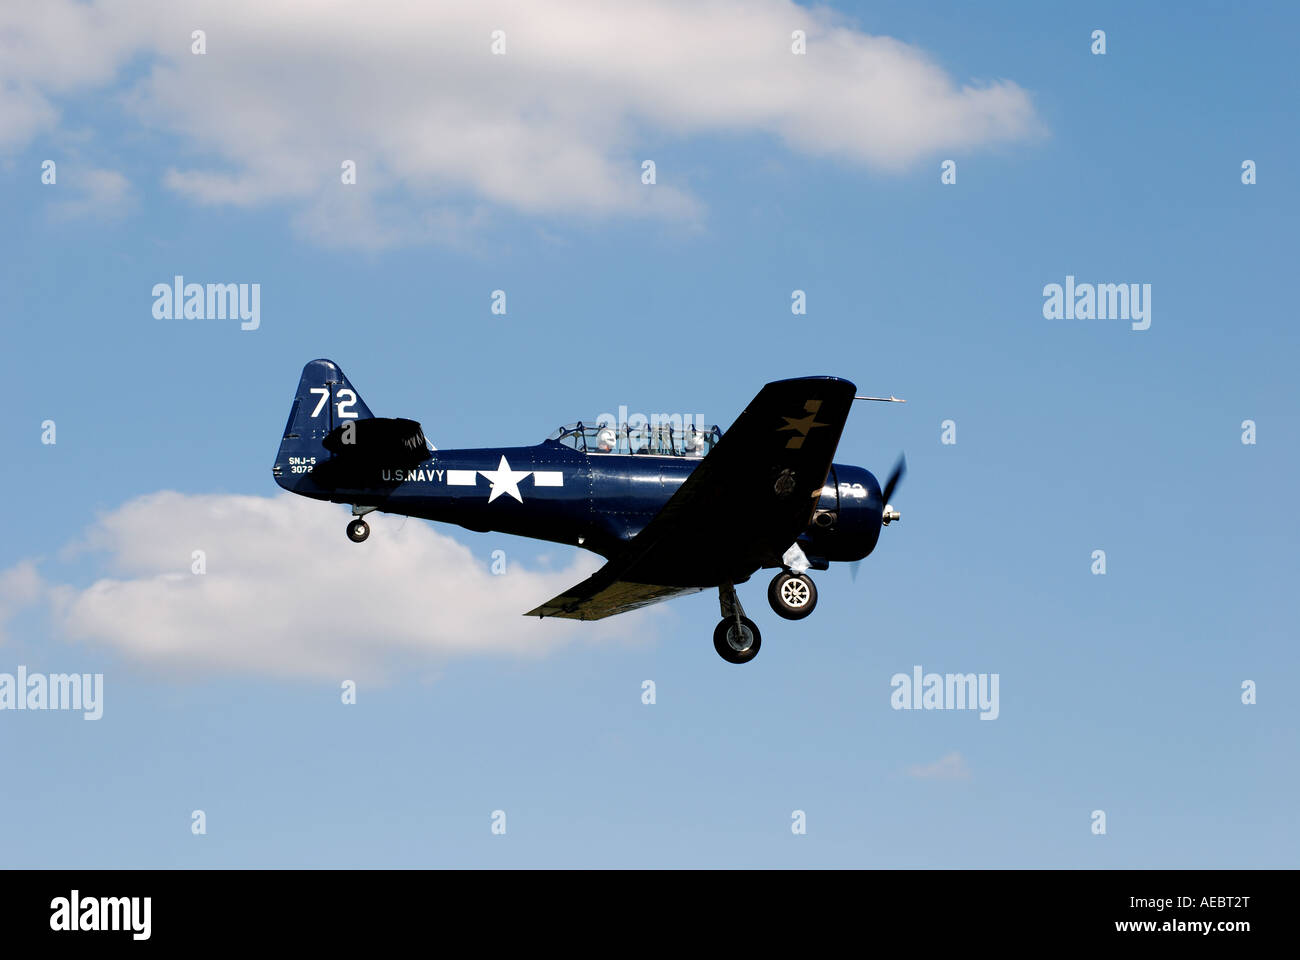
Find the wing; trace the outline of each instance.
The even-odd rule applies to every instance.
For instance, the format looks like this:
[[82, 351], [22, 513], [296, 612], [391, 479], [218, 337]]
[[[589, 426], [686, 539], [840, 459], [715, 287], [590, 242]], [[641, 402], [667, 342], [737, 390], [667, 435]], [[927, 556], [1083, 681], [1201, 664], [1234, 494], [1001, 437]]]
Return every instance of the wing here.
[[677, 596], [699, 592], [703, 587], [681, 587], [636, 583], [618, 580], [610, 568], [613, 564], [606, 564], [593, 576], [528, 612], [525, 616], [556, 617], [583, 620], [596, 620], [635, 609]]
[[837, 378], [819, 377], [780, 381], [766, 385], [662, 509], [628, 545], [627, 549], [582, 583], [533, 610], [528, 615], [597, 619], [719, 584], [746, 580], [759, 567], [776, 563], [811, 520], [857, 389], [851, 382]]

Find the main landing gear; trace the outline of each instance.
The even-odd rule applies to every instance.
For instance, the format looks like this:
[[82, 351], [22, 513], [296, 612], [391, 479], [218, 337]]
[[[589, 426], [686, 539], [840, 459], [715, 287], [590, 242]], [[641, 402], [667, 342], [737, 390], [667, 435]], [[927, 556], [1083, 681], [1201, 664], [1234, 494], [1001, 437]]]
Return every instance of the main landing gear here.
[[761, 634], [756, 624], [746, 617], [733, 584], [727, 583], [719, 587], [720, 608], [723, 618], [714, 630], [714, 646], [719, 655], [729, 663], [738, 664], [747, 663], [758, 654], [761, 644]]
[[811, 614], [815, 608], [817, 601], [817, 592], [814, 582], [805, 574], [797, 574], [787, 571], [782, 571], [775, 576], [769, 585], [768, 598], [772, 609], [780, 616], [789, 620], [800, 620]]
[[[761, 636], [758, 626], [745, 615], [733, 583], [719, 586], [719, 596], [722, 619], [714, 630], [714, 646], [719, 655], [729, 663], [747, 663], [758, 654], [761, 644]], [[769, 604], [778, 615], [789, 620], [801, 620], [812, 613], [817, 603], [817, 590], [812, 580], [805, 574], [783, 570], [774, 577], [768, 589]]]

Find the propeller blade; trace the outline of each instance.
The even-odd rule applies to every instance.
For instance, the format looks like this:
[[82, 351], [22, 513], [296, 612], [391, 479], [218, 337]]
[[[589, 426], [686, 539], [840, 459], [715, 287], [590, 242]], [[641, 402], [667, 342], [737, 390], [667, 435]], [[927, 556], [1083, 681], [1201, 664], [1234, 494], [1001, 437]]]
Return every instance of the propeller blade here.
[[892, 496], [901, 480], [906, 472], [906, 463], [905, 456], [900, 455], [900, 458], [886, 484], [882, 492], [882, 497], [883, 503], [887, 505], [891, 503]]

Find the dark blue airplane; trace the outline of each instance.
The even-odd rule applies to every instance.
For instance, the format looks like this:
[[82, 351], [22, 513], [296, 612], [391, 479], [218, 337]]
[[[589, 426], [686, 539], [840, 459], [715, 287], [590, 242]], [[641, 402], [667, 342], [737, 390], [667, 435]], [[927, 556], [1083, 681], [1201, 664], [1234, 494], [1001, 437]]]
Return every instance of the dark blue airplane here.
[[797, 378], [766, 384], [727, 432], [660, 425], [640, 430], [605, 423], [563, 427], [536, 446], [450, 450], [432, 449], [416, 420], [375, 417], [335, 362], [320, 358], [305, 365], [272, 472], [279, 486], [300, 495], [353, 506], [347, 536], [358, 544], [370, 535], [364, 515], [381, 511], [584, 547], [608, 560], [593, 576], [526, 613], [530, 616], [596, 620], [683, 594], [718, 588], [722, 619], [713, 633], [716, 652], [730, 663], [747, 663], [760, 651], [760, 630], [745, 614], [734, 587], [762, 568], [778, 568], [767, 593], [774, 612], [790, 621], [808, 617], [817, 603], [817, 590], [805, 571], [863, 559], [875, 548], [882, 526], [901, 518], [889, 503], [906, 466], [901, 459], [883, 489], [869, 470], [831, 462], [856, 393], [854, 383], [834, 377]]

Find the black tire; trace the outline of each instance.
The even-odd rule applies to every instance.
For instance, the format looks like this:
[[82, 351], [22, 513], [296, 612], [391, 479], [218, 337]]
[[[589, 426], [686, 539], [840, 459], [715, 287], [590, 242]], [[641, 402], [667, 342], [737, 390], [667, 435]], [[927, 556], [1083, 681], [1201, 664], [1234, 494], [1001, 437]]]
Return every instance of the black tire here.
[[349, 523], [347, 527], [347, 535], [350, 540], [355, 543], [360, 543], [368, 538], [370, 531], [368, 524], [363, 520], [358, 518]]
[[735, 630], [736, 625], [733, 618], [723, 619], [714, 630], [714, 646], [718, 654], [729, 663], [742, 664], [751, 661], [758, 654], [761, 644], [761, 634], [756, 624], [751, 620], [741, 617], [742, 631], [748, 631], [749, 644], [744, 650], [737, 649], [728, 637], [729, 632]]
[[769, 585], [768, 598], [773, 611], [783, 618], [789, 620], [800, 620], [810, 615], [817, 605], [817, 592], [814, 582], [804, 574], [795, 574], [783, 571], [775, 576]]

